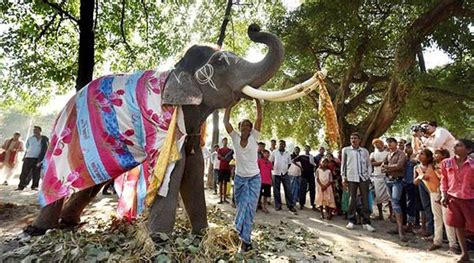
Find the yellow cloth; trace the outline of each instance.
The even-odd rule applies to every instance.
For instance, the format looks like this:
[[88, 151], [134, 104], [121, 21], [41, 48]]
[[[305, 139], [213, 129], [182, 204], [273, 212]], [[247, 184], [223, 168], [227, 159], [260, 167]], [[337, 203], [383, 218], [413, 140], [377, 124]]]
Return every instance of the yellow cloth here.
[[152, 177], [150, 179], [150, 183], [146, 197], [146, 203], [149, 207], [152, 204], [157, 194], [158, 190], [162, 183], [169, 164], [175, 162], [180, 159], [180, 156], [176, 142], [177, 124], [177, 115], [178, 109], [176, 108], [173, 114], [166, 137], [165, 141], [159, 152], [158, 157], [154, 170]]
[[340, 137], [339, 130], [336, 113], [330, 97], [324, 82], [324, 78], [321, 74], [317, 74], [320, 89], [319, 96], [319, 110], [324, 119], [325, 127], [325, 137], [330, 147], [335, 149], [339, 148]]

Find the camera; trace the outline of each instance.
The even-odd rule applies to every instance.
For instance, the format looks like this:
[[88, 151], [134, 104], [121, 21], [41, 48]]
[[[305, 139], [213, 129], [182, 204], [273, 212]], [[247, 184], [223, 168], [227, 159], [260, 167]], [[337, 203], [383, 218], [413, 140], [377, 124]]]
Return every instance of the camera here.
[[411, 126], [410, 129], [413, 132], [417, 132], [421, 131], [423, 133], [427, 132], [426, 131], [426, 129], [419, 124], [415, 124]]

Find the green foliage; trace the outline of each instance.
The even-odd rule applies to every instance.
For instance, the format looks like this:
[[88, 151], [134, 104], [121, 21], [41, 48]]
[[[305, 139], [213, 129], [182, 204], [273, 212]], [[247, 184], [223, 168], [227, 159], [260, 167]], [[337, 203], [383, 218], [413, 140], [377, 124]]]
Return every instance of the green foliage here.
[[[395, 56], [401, 38], [416, 18], [438, 3], [438, 1], [412, 1], [403, 4], [398, 1], [357, 2], [319, 0], [305, 3], [293, 10], [287, 10], [282, 2], [270, 3], [254, 3], [241, 1], [233, 6], [223, 48], [244, 56], [253, 48], [264, 48], [263, 44], [256, 47], [247, 37], [247, 26], [253, 22], [267, 24], [263, 28], [278, 35], [286, 47], [286, 56], [282, 68], [274, 78], [262, 88], [269, 90], [283, 89], [305, 80], [317, 69], [323, 68], [328, 71], [327, 87], [334, 102], [339, 95], [348, 109], [344, 114], [343, 128], [351, 129], [364, 122], [383, 99], [391, 78], [394, 74]], [[191, 3], [161, 3], [154, 1], [98, 1], [95, 21], [95, 77], [112, 72], [127, 72], [173, 64], [187, 47], [195, 43], [216, 43], [226, 6], [226, 1]], [[43, 1], [0, 2], [0, 24], [5, 25], [0, 33], [0, 108], [12, 105], [32, 111], [47, 101], [51, 95], [64, 93], [73, 88], [77, 69], [78, 27], [74, 19], [62, 14]], [[439, 47], [450, 55], [455, 63], [443, 69], [436, 69], [424, 75], [411, 69], [401, 79], [408, 81], [410, 92], [407, 104], [390, 132], [402, 132], [411, 121], [421, 119], [439, 119], [442, 125], [453, 129], [458, 134], [469, 133], [466, 123], [472, 122], [472, 103], [445, 94], [461, 94], [470, 92], [468, 83], [459, 86], [460, 80], [473, 77], [464, 71], [472, 70], [472, 18], [453, 18], [439, 25], [433, 33], [422, 42], [424, 48]], [[265, 103], [264, 135], [280, 137], [294, 137], [298, 143], [318, 144], [322, 122], [317, 110], [317, 94], [291, 103]], [[74, 18], [79, 19], [80, 0], [54, 2]], [[241, 111], [253, 112], [252, 104], [243, 104]], [[369, 84], [368, 79], [371, 75], [379, 79]], [[467, 2], [464, 8], [473, 9], [473, 3]], [[347, 84], [347, 91], [342, 92], [342, 87]], [[126, 4], [122, 17], [122, 3]], [[344, 79], [351, 72], [352, 78]]]
[[472, 138], [474, 135], [474, 101], [472, 80], [474, 80], [474, 62], [472, 58], [466, 58], [465, 60], [457, 62], [431, 70], [427, 73], [421, 75], [410, 95], [405, 106], [396, 122], [394, 123], [389, 132], [394, 133], [408, 133], [408, 129], [411, 124], [418, 123], [422, 121], [435, 121], [441, 126], [445, 127], [449, 130], [457, 137], [463, 137]]
[[[1, 2], [0, 7], [2, 14], [0, 18], [0, 24], [5, 24], [4, 32], [0, 31], [0, 72], [0, 107], [4, 108], [16, 105], [23, 109], [34, 111], [37, 107], [46, 103], [52, 95], [63, 94], [74, 87], [74, 82], [77, 70], [79, 28], [74, 19], [79, 19], [80, 0], [52, 2], [57, 5], [73, 18], [68, 17], [42, 1]], [[155, 1], [127, 1], [97, 1], [94, 29], [95, 35], [95, 77], [112, 72], [127, 72], [172, 65], [192, 43], [216, 43], [226, 6], [226, 1], [190, 3], [162, 3]], [[234, 4], [224, 46], [240, 55], [245, 55], [251, 43], [247, 36], [247, 26], [262, 19], [268, 4], [245, 4]], [[125, 3], [124, 14], [122, 17], [123, 3]]]
[[[395, 54], [402, 38], [414, 20], [438, 3], [438, 1], [413, 1], [403, 4], [398, 1], [388, 1], [376, 2], [360, 1], [353, 2], [320, 0], [305, 3], [295, 10], [290, 12], [277, 8], [273, 9], [268, 28], [279, 36], [285, 44], [286, 58], [282, 67], [283, 73], [277, 76], [267, 85], [266, 89], [280, 89], [293, 85], [306, 79], [317, 69], [322, 68], [328, 71], [328, 85], [330, 94], [334, 101], [341, 95], [346, 105], [344, 111], [344, 122], [338, 124], [345, 129], [353, 129], [364, 122], [384, 98], [386, 91], [395, 72]], [[446, 127], [456, 127], [457, 133], [462, 134], [467, 132], [467, 122], [472, 119], [472, 102], [459, 103], [450, 96], [443, 96], [443, 89], [448, 92], [469, 93], [469, 85], [458, 85], [454, 91], [448, 84], [447, 76], [432, 73], [428, 74], [431, 81], [442, 90], [430, 90], [417, 84], [427, 78], [412, 68], [408, 71], [404, 71], [399, 79], [407, 81], [411, 90], [407, 110], [403, 110], [391, 132], [400, 132], [406, 130], [411, 116], [438, 116]], [[472, 23], [472, 18], [453, 18], [438, 26], [433, 34], [423, 41], [424, 48], [439, 47], [457, 62], [473, 52], [472, 33], [469, 28]], [[282, 119], [291, 118], [285, 102], [272, 105], [272, 118], [266, 124], [277, 130], [280, 135], [296, 137], [300, 141], [305, 139], [306, 134], [300, 133], [300, 129], [293, 129], [289, 132], [278, 128], [279, 122], [272, 120], [280, 118], [279, 114], [285, 114]], [[321, 129], [322, 122], [310, 122], [320, 118], [315, 108], [318, 104], [314, 101], [309, 101], [305, 107], [300, 108], [302, 116], [308, 116], [303, 123], [312, 125], [309, 134], [314, 134]], [[428, 100], [432, 97], [438, 97], [437, 105], [446, 105], [434, 111], [429, 107], [421, 107], [423, 100]], [[464, 63], [457, 66], [461, 69], [473, 71]], [[367, 82], [370, 76], [376, 77], [374, 82]], [[405, 52], [413, 52], [413, 50], [401, 50], [401, 55]], [[344, 85], [348, 83], [348, 92], [344, 91]], [[344, 79], [348, 74], [352, 75], [352, 79]], [[472, 8], [472, 4], [466, 4], [466, 8]], [[456, 118], [450, 116], [459, 111]], [[450, 112], [440, 113], [449, 108]]]

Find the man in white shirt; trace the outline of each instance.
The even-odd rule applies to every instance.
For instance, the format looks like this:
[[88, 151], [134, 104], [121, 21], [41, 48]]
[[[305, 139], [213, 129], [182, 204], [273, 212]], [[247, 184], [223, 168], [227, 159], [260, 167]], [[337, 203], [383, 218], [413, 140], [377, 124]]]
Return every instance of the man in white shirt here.
[[26, 143], [26, 151], [23, 162], [22, 171], [20, 177], [20, 182], [16, 190], [21, 191], [28, 185], [32, 176], [33, 181], [31, 189], [36, 191], [39, 185], [40, 176], [41, 164], [46, 153], [48, 145], [48, 137], [41, 135], [41, 127], [35, 125], [33, 131], [33, 135], [28, 139]]
[[391, 197], [388, 191], [385, 181], [385, 173], [382, 172], [382, 165], [385, 160], [389, 154], [389, 152], [384, 150], [384, 142], [380, 139], [375, 139], [371, 142], [375, 149], [370, 155], [370, 160], [373, 167], [373, 172], [371, 176], [372, 181], [374, 186], [375, 194], [374, 202], [376, 203], [378, 210], [378, 220], [383, 220], [383, 215], [382, 206], [384, 203], [388, 203], [390, 208], [390, 219], [392, 212], [390, 201], [391, 201]]
[[218, 158], [218, 154], [217, 152], [219, 148], [219, 145], [217, 144], [215, 145], [214, 146], [214, 150], [211, 154], [210, 160], [211, 158], [211, 164], [213, 168], [213, 184], [214, 194], [217, 194], [218, 179], [219, 167], [220, 162]]
[[348, 218], [349, 222], [345, 228], [353, 229], [356, 222], [357, 189], [359, 189], [363, 208], [362, 207], [363, 228], [371, 232], [376, 231], [370, 224], [370, 213], [368, 200], [370, 180], [370, 176], [372, 172], [372, 168], [368, 150], [360, 146], [361, 140], [361, 136], [357, 133], [352, 133], [350, 137], [351, 142], [351, 146], [345, 147], [342, 150], [341, 163], [341, 172], [343, 179], [343, 183], [349, 187], [349, 195], [350, 193]]
[[270, 161], [273, 162], [273, 167], [272, 174], [274, 178], [273, 183], [273, 190], [275, 202], [275, 209], [278, 211], [282, 209], [281, 196], [280, 190], [281, 184], [283, 184], [284, 192], [285, 196], [286, 204], [288, 208], [291, 212], [296, 213], [295, 204], [292, 196], [291, 183], [291, 179], [288, 175], [288, 169], [291, 163], [291, 154], [285, 150], [286, 146], [286, 142], [283, 140], [279, 140], [279, 148], [273, 151], [270, 157]]
[[425, 130], [425, 134], [427, 138], [423, 140], [424, 146], [429, 149], [434, 153], [435, 150], [444, 149], [449, 151], [451, 157], [455, 156], [454, 155], [454, 148], [456, 139], [446, 128], [438, 127], [436, 122], [422, 122], [421, 127]]

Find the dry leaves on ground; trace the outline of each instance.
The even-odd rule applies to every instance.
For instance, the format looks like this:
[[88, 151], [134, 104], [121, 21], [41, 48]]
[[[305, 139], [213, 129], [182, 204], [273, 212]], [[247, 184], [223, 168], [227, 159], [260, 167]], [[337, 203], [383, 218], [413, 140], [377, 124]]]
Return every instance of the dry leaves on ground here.
[[[301, 260], [314, 260], [322, 256], [326, 258], [332, 254], [332, 249], [326, 245], [318, 241], [314, 233], [282, 221], [279, 225], [266, 225], [256, 224], [253, 234], [254, 250], [245, 254], [238, 253], [240, 243], [238, 235], [233, 228], [233, 215], [224, 212], [216, 207], [208, 209], [208, 218], [210, 225], [204, 236], [197, 236], [190, 234], [190, 225], [184, 213], [178, 213], [175, 229], [172, 235], [160, 234], [151, 238], [143, 220], [132, 224], [114, 218], [108, 221], [92, 217], [88, 223], [75, 231], [49, 230], [46, 235], [38, 237], [24, 238], [18, 242], [19, 246], [15, 249], [3, 254], [0, 258], [1, 262], [50, 262], [54, 261], [71, 262], [83, 261], [92, 262], [168, 262], [172, 261], [181, 262], [215, 262], [238, 261], [260, 262], [275, 259], [285, 259], [290, 261]], [[162, 240], [156, 243], [152, 240]]]

